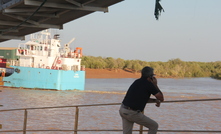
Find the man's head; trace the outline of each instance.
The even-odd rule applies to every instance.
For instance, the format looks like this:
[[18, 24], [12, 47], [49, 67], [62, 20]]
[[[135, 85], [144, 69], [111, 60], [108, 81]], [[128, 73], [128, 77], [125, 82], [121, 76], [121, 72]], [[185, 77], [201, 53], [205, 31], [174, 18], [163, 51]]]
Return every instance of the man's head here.
[[147, 66], [143, 68], [141, 72], [141, 77], [148, 78], [148, 77], [152, 77], [154, 74], [154, 69], [150, 67]]

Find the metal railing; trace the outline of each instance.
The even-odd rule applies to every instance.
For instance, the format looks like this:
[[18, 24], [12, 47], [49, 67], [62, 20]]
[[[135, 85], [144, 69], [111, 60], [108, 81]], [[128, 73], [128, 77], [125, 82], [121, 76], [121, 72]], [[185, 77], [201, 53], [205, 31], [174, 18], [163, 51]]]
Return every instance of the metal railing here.
[[[84, 132], [88, 131], [89, 132], [98, 131], [102, 132], [106, 131], [111, 132], [109, 131], [115, 132], [120, 131], [118, 132], [122, 132], [122, 130], [118, 130], [114, 129], [113, 130], [105, 129], [96, 129], [98, 130], [92, 129], [86, 129], [88, 130], [82, 129], [78, 129], [78, 125], [79, 109], [80, 107], [84, 107], [101, 106], [120, 105], [122, 104], [120, 103], [111, 103], [107, 104], [100, 104], [82, 105], [63, 106], [51, 107], [46, 107], [30, 108], [12, 109], [0, 110], [0, 112], [15, 111], [24, 111], [24, 116], [23, 129], [21, 130], [6, 130], [0, 131], [0, 133], [13, 132], [23, 132], [23, 134], [26, 134], [26, 132], [47, 132], [51, 131], [54, 132], [58, 131], [63, 132], [74, 132], [74, 134], [76, 134], [79, 132]], [[27, 130], [27, 124], [28, 110], [46, 109], [65, 108], [72, 108], [70, 107], [74, 107], [76, 108], [75, 112], [75, 116], [74, 129], [72, 130], [63, 130], [65, 129], [60, 130], [56, 129], [44, 130]], [[221, 130], [183, 130], [158, 130], [158, 132], [176, 132], [176, 133], [180, 132], [184, 133], [182, 132], [189, 133], [187, 132], [198, 133], [221, 133]], [[179, 100], [165, 101], [161, 103], [168, 103], [185, 102], [204, 101], [220, 101], [221, 99], [221, 98], [215, 98], [213, 99], [204, 99], [186, 100]], [[135, 131], [139, 131], [139, 134], [143, 134], [143, 132], [149, 131], [147, 130], [143, 130], [143, 125], [142, 127], [141, 125], [139, 130], [132, 130]], [[151, 103], [153, 103], [152, 101]]]

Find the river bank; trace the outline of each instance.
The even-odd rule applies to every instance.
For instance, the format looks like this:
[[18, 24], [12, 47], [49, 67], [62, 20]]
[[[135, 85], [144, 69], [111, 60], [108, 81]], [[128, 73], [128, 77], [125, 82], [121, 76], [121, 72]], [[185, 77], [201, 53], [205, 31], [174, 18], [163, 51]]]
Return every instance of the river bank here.
[[140, 77], [140, 73], [135, 73], [131, 72], [128, 70], [116, 69], [118, 70], [102, 69], [93, 69], [87, 68], [85, 69], [86, 71], [86, 78], [138, 78]]

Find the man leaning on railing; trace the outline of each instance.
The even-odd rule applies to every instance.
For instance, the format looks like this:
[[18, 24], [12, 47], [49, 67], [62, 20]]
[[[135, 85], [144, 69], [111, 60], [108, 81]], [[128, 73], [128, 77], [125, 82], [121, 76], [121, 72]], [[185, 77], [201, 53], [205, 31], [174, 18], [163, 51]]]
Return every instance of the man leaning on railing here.
[[[135, 80], [129, 88], [124, 99], [120, 108], [119, 112], [122, 118], [123, 128], [123, 134], [132, 134], [133, 124], [136, 123], [140, 125], [142, 125], [148, 128], [149, 128], [148, 134], [156, 134], [158, 129], [158, 123], [155, 121], [146, 116], [142, 113], [145, 107], [147, 102], [156, 102], [156, 106], [160, 108], [160, 103], [164, 101], [164, 97], [162, 92], [160, 90], [157, 85], [157, 80], [154, 76], [154, 69], [150, 67], [147, 66], [142, 69], [141, 74], [141, 78]], [[155, 99], [151, 99], [150, 96], [151, 94], [155, 96], [157, 98]]]

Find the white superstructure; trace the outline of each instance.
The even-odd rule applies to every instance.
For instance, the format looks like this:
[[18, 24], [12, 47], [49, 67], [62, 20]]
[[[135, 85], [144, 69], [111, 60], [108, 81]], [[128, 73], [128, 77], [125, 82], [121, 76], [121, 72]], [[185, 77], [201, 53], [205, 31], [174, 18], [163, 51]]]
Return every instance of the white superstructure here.
[[50, 69], [63, 70], [70, 70], [79, 71], [81, 70], [81, 66], [82, 48], [78, 47], [74, 50], [70, 50], [69, 44], [75, 39], [73, 39], [67, 44], [65, 44], [64, 48], [61, 48], [61, 46], [58, 33], [57, 35], [56, 33], [52, 39], [51, 36], [49, 32], [45, 31], [44, 31], [39, 35], [31, 35], [31, 40], [25, 43], [21, 44], [19, 44], [19, 46], [17, 50], [17, 56], [19, 56], [20, 57], [19, 62], [19, 66], [27, 67], [40, 68]]

